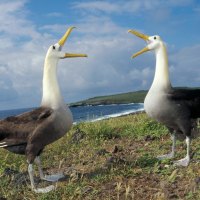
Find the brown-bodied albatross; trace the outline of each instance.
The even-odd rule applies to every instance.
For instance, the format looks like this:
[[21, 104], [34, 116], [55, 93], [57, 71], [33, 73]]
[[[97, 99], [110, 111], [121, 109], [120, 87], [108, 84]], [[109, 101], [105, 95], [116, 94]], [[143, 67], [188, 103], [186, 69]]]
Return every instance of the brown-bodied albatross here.
[[177, 89], [172, 87], [169, 76], [168, 58], [167, 53], [166, 47], [159, 35], [150, 36], [140, 33], [134, 30], [129, 30], [129, 32], [135, 35], [144, 40], [148, 43], [146, 47], [132, 56], [134, 58], [139, 55], [145, 52], [153, 50], [156, 56], [156, 66], [154, 78], [153, 82], [146, 96], [144, 103], [144, 107], [147, 115], [164, 124], [169, 130], [171, 134], [172, 138], [172, 149], [171, 153], [157, 157], [160, 159], [169, 158], [173, 158], [175, 154], [176, 133], [180, 133], [186, 135], [187, 152], [186, 157], [180, 160], [174, 162], [175, 165], [187, 166], [190, 161], [190, 151], [191, 133], [193, 121], [200, 117], [200, 89]]
[[74, 27], [70, 27], [59, 41], [59, 42], [55, 44], [50, 46], [47, 52], [44, 64], [43, 85], [43, 94], [42, 98], [41, 107], [38, 108], [29, 112], [27, 112], [17, 116], [12, 116], [0, 121], [0, 147], [4, 148], [14, 153], [21, 154], [25, 154], [27, 158], [28, 166], [28, 171], [30, 178], [32, 190], [39, 193], [40, 192], [42, 193], [51, 191], [55, 187], [52, 185], [45, 188], [36, 188], [33, 176], [33, 165], [34, 161], [38, 166], [40, 177], [41, 179], [54, 182], [61, 178], [63, 175], [61, 174], [45, 176], [42, 169], [39, 156], [45, 146], [57, 140], [63, 136], [67, 133], [71, 127], [73, 122], [73, 118], [71, 112], [68, 107], [67, 107], [61, 94], [57, 79], [57, 66], [59, 59], [79, 57], [88, 57], [84, 54], [77, 54], [65, 53], [61, 51], [64, 44], [71, 32]]

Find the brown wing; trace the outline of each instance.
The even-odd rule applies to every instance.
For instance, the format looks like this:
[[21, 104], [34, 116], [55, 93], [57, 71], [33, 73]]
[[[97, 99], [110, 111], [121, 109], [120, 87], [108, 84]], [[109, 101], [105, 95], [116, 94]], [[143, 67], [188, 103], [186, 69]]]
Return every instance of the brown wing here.
[[45, 108], [41, 107], [28, 112], [27, 112], [17, 116], [12, 116], [0, 121], [0, 147], [5, 147], [14, 146], [22, 144], [26, 144], [29, 136], [41, 123], [43, 121], [47, 119], [52, 114], [53, 110], [49, 108]]

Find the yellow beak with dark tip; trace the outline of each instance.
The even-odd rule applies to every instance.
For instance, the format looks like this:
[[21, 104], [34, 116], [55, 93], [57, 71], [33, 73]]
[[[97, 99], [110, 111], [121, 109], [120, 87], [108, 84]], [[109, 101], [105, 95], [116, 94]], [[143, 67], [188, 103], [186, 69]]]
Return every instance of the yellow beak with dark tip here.
[[[74, 28], [77, 28], [75, 27], [70, 27], [59, 41], [58, 43], [61, 47], [64, 46], [65, 43], [70, 34]], [[83, 57], [87, 57], [87, 55], [85, 54], [81, 54], [69, 53], [65, 53], [64, 57], [61, 58], [68, 58]]]
[[[128, 30], [128, 33], [131, 33], [142, 39], [146, 41], [149, 41], [149, 36], [134, 30]], [[134, 54], [133, 54], [131, 58], [134, 58], [141, 54], [150, 50], [148, 47], [145, 47], [145, 48]]]

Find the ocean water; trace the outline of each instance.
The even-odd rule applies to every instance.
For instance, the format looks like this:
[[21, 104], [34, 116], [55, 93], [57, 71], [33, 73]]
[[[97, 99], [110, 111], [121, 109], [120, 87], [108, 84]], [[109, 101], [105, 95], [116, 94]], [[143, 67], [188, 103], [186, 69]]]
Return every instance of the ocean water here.
[[[90, 106], [86, 106], [70, 107], [70, 109], [72, 112], [74, 120], [74, 123], [76, 123], [88, 121], [96, 121], [109, 118], [116, 117], [129, 114], [140, 111], [144, 110], [144, 105], [141, 103], [133, 103], [129, 104], [116, 104], [106, 105]], [[4, 110], [0, 111], [0, 119], [6, 118], [6, 117], [20, 114], [34, 109], [35, 108], [24, 108], [24, 109]]]

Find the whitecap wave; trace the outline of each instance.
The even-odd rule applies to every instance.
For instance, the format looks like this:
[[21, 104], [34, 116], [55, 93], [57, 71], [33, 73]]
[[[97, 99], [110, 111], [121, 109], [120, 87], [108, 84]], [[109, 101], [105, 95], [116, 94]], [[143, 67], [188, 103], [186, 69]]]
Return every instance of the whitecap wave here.
[[136, 111], [136, 109], [124, 111], [119, 113], [112, 114], [99, 117], [98, 117], [94, 119], [88, 120], [88, 122], [93, 122], [102, 120], [112, 118], [118, 117], [134, 113], [142, 111], [144, 111], [144, 108], [140, 108], [138, 109]]
[[132, 103], [128, 104], [119, 104], [103, 105], [93, 106], [94, 109], [100, 106], [106, 107], [109, 106], [114, 107], [116, 106], [120, 106], [118, 107], [125, 105], [123, 106], [132, 105], [136, 105], [128, 109], [128, 107], [122, 111], [117, 111], [119, 109], [116, 107], [116, 111], [116, 112], [111, 111], [112, 113], [107, 114], [103, 114], [104, 112], [100, 110], [98, 110], [98, 112], [96, 114], [90, 110], [80, 111], [85, 113], [85, 115], [82, 115], [81, 118], [75, 118], [75, 122], [72, 124], [77, 124], [83, 122], [94, 122], [106, 119], [118, 117], [134, 113], [142, 111], [144, 111], [144, 104], [142, 103]]

